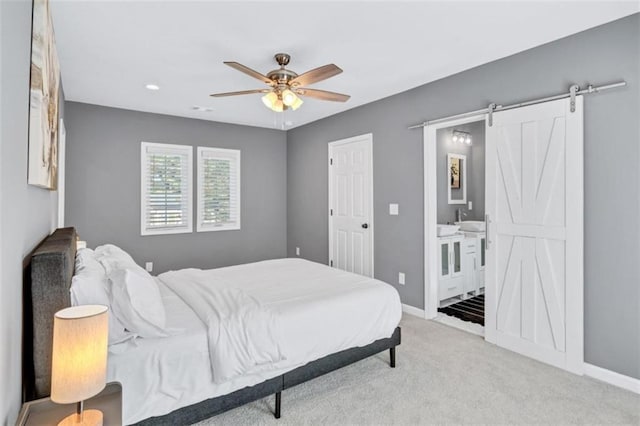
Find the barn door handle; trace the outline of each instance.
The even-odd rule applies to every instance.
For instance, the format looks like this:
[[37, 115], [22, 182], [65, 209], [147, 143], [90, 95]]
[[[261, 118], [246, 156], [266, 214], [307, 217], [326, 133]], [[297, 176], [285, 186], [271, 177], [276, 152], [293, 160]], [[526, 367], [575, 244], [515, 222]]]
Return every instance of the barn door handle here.
[[489, 226], [491, 222], [489, 213], [488, 215], [487, 213], [485, 216], [485, 249], [486, 251], [489, 250], [490, 243], [489, 236]]
[[360, 226], [364, 229], [366, 229], [370, 226], [366, 223], [364, 223]]

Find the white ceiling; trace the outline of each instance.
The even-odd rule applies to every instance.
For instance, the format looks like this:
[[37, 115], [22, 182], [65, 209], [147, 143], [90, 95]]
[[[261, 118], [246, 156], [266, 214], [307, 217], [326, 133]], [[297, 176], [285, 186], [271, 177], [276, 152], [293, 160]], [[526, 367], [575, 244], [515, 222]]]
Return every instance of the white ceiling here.
[[[638, 1], [574, 1], [560, 2], [538, 1], [341, 2], [203, 1], [51, 1], [63, 83], [67, 100], [180, 116], [273, 128], [292, 128], [426, 83], [637, 12], [640, 7]], [[345, 104], [308, 99], [299, 110], [275, 113], [262, 106], [259, 94], [229, 98], [210, 98], [210, 93], [262, 88], [264, 84], [224, 65], [223, 61], [236, 61], [264, 73], [277, 67], [272, 54], [285, 51], [293, 56], [288, 67], [299, 73], [329, 63], [337, 63], [345, 72], [311, 87], [350, 94], [352, 98]], [[144, 89], [147, 83], [159, 84], [160, 90], [155, 92]], [[193, 111], [192, 106], [209, 107], [211, 111]]]

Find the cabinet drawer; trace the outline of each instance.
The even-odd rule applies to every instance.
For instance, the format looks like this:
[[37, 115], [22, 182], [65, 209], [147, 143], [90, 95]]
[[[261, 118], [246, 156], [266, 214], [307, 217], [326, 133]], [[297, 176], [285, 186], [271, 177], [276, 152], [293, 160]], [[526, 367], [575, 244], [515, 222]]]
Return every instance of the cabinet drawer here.
[[476, 253], [477, 250], [476, 241], [475, 239], [466, 239], [463, 245], [463, 249], [464, 253], [471, 254]]
[[444, 280], [439, 282], [439, 300], [443, 300], [463, 294], [463, 282], [460, 280]]

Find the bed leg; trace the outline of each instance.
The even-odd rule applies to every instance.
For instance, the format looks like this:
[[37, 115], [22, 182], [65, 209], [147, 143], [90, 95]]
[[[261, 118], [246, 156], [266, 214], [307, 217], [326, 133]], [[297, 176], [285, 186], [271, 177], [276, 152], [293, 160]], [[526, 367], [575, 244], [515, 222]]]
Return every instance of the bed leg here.
[[277, 392], [275, 395], [275, 413], [274, 415], [276, 419], [279, 419], [281, 416], [281, 392]]
[[390, 366], [391, 368], [395, 368], [396, 366], [396, 347], [392, 347], [389, 351], [390, 351]]

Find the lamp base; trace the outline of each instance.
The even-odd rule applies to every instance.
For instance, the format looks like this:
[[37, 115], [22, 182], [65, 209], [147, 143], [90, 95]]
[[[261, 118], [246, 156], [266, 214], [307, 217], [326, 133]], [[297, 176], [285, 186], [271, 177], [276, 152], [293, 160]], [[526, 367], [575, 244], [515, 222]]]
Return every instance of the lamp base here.
[[69, 416], [68, 416], [58, 423], [58, 426], [103, 426], [103, 413], [98, 410], [91, 409], [89, 410], [83, 410], [81, 417], [75, 413]]

